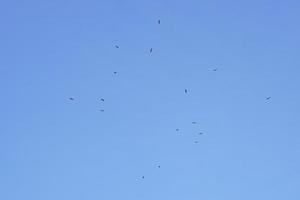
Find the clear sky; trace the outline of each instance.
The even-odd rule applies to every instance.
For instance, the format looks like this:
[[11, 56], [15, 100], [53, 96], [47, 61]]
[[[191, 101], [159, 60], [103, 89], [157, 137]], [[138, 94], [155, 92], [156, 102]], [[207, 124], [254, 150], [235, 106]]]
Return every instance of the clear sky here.
[[296, 0], [254, 0], [250, 1], [198, 0], [81, 0], [26, 0], [9, 0], [0, 3], [0, 172], [0, 199], [7, 200], [163, 200], [268, 200], [300, 200], [300, 166], [300, 59], [299, 55], [300, 39], [300, 2]]

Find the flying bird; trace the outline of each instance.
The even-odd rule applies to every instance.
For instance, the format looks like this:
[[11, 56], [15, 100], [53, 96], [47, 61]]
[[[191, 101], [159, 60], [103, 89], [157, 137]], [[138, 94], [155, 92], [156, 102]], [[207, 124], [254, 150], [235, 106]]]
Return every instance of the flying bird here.
[[103, 98], [99, 99], [104, 102], [104, 99]]
[[142, 176], [142, 180], [143, 179], [146, 177]]
[[199, 132], [198, 135], [203, 135], [203, 132]]
[[197, 144], [199, 142], [197, 141], [193, 142]]
[[158, 168], [161, 168], [160, 164], [159, 166], [158, 164]]
[[267, 97], [266, 100], [270, 100], [271, 98], [272, 97]]
[[104, 112], [104, 109], [99, 110], [102, 112]]
[[68, 99], [73, 101], [74, 99], [75, 98], [70, 98]]
[[117, 74], [116, 70], [115, 72], [112, 73]]
[[162, 23], [161, 22], [161, 20], [158, 20], [158, 24]]
[[213, 68], [213, 71], [217, 71], [218, 69], [219, 68], [215, 68], [214, 70]]
[[186, 94], [188, 92], [186, 88], [185, 91]]
[[154, 48], [150, 48], [150, 53], [152, 53], [153, 49]]
[[115, 48], [119, 48], [119, 46], [117, 45], [115, 45]]
[[177, 131], [179, 131], [178, 127], [176, 130]]
[[193, 121], [192, 124], [196, 124], [198, 122]]

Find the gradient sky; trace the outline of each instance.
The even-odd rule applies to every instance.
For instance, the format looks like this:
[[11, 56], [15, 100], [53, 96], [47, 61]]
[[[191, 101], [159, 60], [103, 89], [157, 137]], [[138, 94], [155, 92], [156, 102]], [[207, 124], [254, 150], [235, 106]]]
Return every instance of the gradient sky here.
[[[268, 200], [300, 200], [300, 170], [300, 62], [299, 57], [300, 37], [300, 2], [295, 0], [254, 0], [250, 1], [196, 0], [125, 0], [53, 0], [49, 1], [33, 0], [22, 1], [11, 0], [0, 2], [0, 93], [0, 200], [162, 200]], [[101, 102], [98, 98], [104, 98], [106, 102]], [[150, 47], [154, 51], [149, 54]]]

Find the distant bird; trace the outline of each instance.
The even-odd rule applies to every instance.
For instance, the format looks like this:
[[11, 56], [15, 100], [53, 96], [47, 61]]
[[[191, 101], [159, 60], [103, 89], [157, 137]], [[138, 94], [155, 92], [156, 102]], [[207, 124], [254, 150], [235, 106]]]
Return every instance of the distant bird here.
[[70, 98], [68, 99], [73, 101], [74, 99], [75, 98]]
[[198, 135], [203, 135], [203, 132], [199, 132]]
[[104, 109], [99, 110], [102, 112], [104, 112]]
[[115, 45], [115, 48], [119, 48], [119, 46], [117, 45]]
[[158, 20], [158, 24], [162, 23], [161, 22], [161, 20]]
[[158, 164], [158, 168], [161, 168], [160, 164], [159, 166]]
[[117, 74], [117, 72], [115, 71], [112, 73]]
[[143, 179], [146, 177], [142, 176], [142, 180]]
[[266, 100], [270, 100], [271, 98], [272, 97], [267, 97]]
[[152, 53], [153, 49], [154, 48], [150, 48], [150, 55]]
[[192, 124], [196, 124], [198, 122], [193, 121]]
[[193, 142], [197, 144], [199, 142], [197, 141]]
[[177, 131], [179, 131], [178, 127], [176, 130]]
[[186, 94], [188, 92], [186, 88], [185, 91]]
[[215, 68], [214, 70], [213, 68], [213, 71], [217, 71], [218, 69], [219, 68]]
[[104, 102], [104, 99], [103, 98], [99, 99]]

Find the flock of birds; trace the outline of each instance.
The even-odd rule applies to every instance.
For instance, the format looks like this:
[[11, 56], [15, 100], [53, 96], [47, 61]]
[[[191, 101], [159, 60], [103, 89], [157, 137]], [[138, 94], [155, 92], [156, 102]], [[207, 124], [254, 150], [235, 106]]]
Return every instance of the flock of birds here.
[[[153, 48], [150, 48], [149, 51], [150, 55], [153, 51]], [[75, 99], [76, 98], [70, 97], [69, 100], [74, 101]], [[218, 71], [218, 68], [214, 68], [215, 69], [211, 70], [215, 72]], [[184, 93], [188, 94], [186, 93], [188, 93], [188, 89], [184, 89]], [[271, 99], [271, 96], [268, 96], [266, 99], [267, 101]], [[119, 45], [115, 45], [115, 48], [119, 49], [120, 47]], [[104, 98], [100, 98], [100, 101], [104, 102], [105, 100]], [[156, 22], [160, 25], [161, 24], [161, 20], [159, 20]], [[203, 132], [199, 132], [198, 135], [202, 135], [204, 134]], [[195, 121], [193, 121], [192, 124], [194, 124], [194, 125], [198, 123]], [[177, 128], [175, 129], [177, 133], [180, 129], [178, 128]], [[200, 142], [198, 141], [194, 141], [195, 144], [197, 144]], [[115, 75], [118, 73], [115, 71], [112, 73]], [[99, 110], [102, 112], [104, 112], [104, 109]], [[146, 177], [144, 176], [140, 177], [143, 179]], [[161, 168], [161, 166], [159, 165], [156, 167]]]

